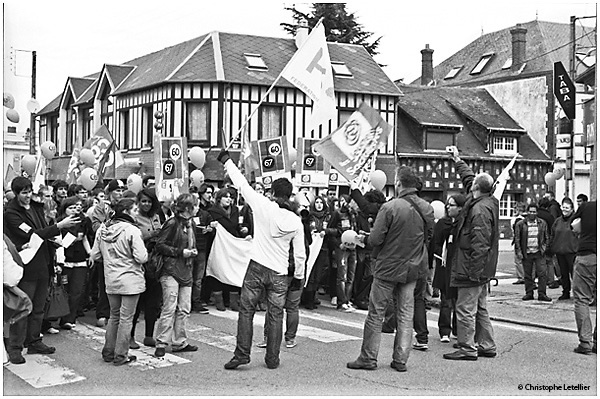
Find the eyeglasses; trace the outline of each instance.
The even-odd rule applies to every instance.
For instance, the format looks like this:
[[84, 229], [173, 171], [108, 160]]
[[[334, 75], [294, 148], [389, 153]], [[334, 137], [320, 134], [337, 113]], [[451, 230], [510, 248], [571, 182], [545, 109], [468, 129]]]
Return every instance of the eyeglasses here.
[[458, 207], [458, 205], [453, 203], [447, 203], [446, 206], [449, 207]]

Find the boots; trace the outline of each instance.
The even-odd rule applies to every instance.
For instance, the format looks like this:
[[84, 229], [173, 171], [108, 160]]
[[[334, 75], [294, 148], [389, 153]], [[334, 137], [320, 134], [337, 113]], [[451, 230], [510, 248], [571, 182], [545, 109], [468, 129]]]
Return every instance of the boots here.
[[239, 305], [240, 293], [236, 292], [230, 292], [230, 307], [232, 311], [239, 311]]
[[316, 291], [304, 291], [303, 296], [304, 294], [304, 307], [309, 310], [313, 310], [317, 308], [315, 301]]
[[225, 311], [226, 309], [223, 299], [223, 293], [221, 292], [213, 292], [213, 299], [215, 303], [216, 309], [219, 311]]

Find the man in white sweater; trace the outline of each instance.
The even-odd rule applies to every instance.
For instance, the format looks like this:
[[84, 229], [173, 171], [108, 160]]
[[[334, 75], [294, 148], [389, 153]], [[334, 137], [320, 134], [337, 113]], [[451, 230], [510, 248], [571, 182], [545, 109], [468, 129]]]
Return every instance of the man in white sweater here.
[[227, 151], [223, 149], [217, 159], [224, 164], [226, 172], [254, 213], [254, 235], [249, 265], [243, 281], [241, 292], [236, 348], [232, 359], [224, 365], [225, 369], [233, 369], [250, 362], [253, 330], [253, 319], [261, 293], [264, 289], [270, 308], [268, 315], [268, 329], [265, 362], [268, 368], [275, 369], [280, 365], [279, 357], [282, 334], [283, 308], [288, 288], [287, 276], [290, 257], [290, 244], [293, 243], [294, 277], [290, 284], [292, 290], [301, 288], [301, 281], [304, 276], [306, 258], [303, 227], [300, 218], [292, 209], [290, 202], [293, 186], [288, 179], [282, 178], [275, 180], [272, 185], [273, 201], [255, 191], [231, 160]]

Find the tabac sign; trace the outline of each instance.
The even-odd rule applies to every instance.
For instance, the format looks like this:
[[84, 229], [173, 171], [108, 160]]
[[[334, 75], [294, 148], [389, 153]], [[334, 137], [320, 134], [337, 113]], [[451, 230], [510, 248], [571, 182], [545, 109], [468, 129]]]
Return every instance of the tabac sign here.
[[570, 78], [561, 62], [556, 62], [554, 65], [554, 92], [568, 119], [575, 120], [575, 86]]

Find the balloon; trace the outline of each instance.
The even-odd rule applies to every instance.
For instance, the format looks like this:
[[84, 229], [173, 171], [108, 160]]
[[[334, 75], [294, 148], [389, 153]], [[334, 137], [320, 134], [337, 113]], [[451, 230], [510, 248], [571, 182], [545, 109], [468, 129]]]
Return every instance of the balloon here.
[[192, 185], [198, 188], [204, 183], [205, 179], [203, 172], [197, 169], [190, 173], [190, 177]]
[[10, 109], [13, 109], [15, 105], [15, 101], [13, 96], [10, 93], [4, 92], [3, 97], [3, 102], [4, 106]]
[[91, 190], [95, 187], [98, 182], [98, 176], [96, 170], [90, 167], [84, 169], [81, 173], [80, 180], [81, 178], [81, 183], [84, 187], [87, 190]]
[[342, 233], [341, 240], [342, 243], [353, 244], [360, 245], [358, 246], [364, 247], [364, 244], [363, 244], [359, 241], [357, 236], [358, 236], [357, 232], [353, 230], [347, 230]]
[[374, 170], [376, 171], [371, 172], [370, 177], [371, 183], [372, 185], [376, 190], [383, 191], [384, 188], [387, 182], [387, 177], [383, 171], [379, 170]]
[[431, 206], [433, 207], [434, 213], [434, 218], [437, 219], [441, 219], [445, 214], [445, 205], [442, 201], [436, 200], [435, 200], [431, 202]]
[[56, 148], [55, 144], [51, 141], [45, 141], [45, 142], [41, 144], [41, 152], [44, 157], [45, 158], [49, 160], [53, 158], [55, 154], [56, 150]]
[[566, 171], [562, 168], [558, 168], [553, 171], [553, 175], [555, 176], [555, 180], [559, 180], [560, 179], [564, 176], [565, 172]]
[[33, 155], [29, 154], [22, 156], [21, 163], [21, 169], [26, 172], [29, 176], [33, 176], [35, 172], [37, 161], [36, 157]]
[[143, 189], [143, 184], [142, 177], [137, 174], [132, 174], [128, 176], [127, 181], [127, 187], [128, 189], [136, 194]]
[[204, 166], [206, 159], [206, 155], [204, 150], [200, 147], [195, 146], [197, 147], [192, 147], [189, 151], [188, 156], [193, 165], [197, 168], [200, 169]]
[[31, 98], [27, 103], [27, 108], [30, 113], [37, 113], [40, 109], [40, 104], [35, 98]]
[[79, 158], [82, 163], [89, 167], [93, 167], [95, 164], [96, 159], [92, 150], [87, 148], [84, 148], [80, 150], [79, 154]]
[[6, 116], [9, 121], [14, 123], [18, 123], [20, 119], [18, 112], [14, 109], [8, 109], [6, 112]]
[[555, 176], [552, 172], [547, 172], [549, 173], [546, 173], [544, 178], [547, 185], [549, 186], [553, 185], [556, 181], [556, 177]]

